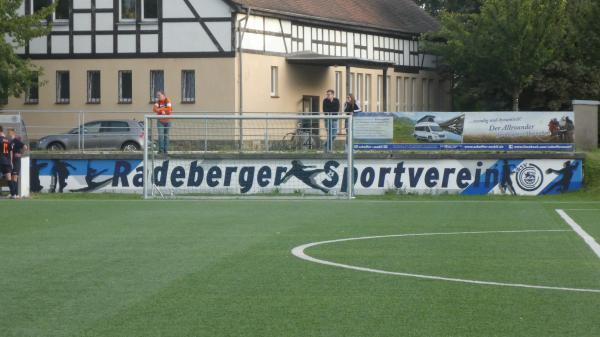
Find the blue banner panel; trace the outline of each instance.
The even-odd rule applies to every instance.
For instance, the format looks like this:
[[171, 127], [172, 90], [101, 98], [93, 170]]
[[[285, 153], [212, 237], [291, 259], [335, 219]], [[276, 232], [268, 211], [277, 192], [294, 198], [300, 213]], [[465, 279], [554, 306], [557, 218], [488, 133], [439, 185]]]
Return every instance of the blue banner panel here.
[[459, 151], [545, 151], [562, 151], [571, 152], [575, 150], [575, 144], [460, 144], [418, 143], [416, 144], [355, 144], [354, 149], [358, 151], [392, 151], [396, 150], [401, 151], [446, 151], [450, 150]]

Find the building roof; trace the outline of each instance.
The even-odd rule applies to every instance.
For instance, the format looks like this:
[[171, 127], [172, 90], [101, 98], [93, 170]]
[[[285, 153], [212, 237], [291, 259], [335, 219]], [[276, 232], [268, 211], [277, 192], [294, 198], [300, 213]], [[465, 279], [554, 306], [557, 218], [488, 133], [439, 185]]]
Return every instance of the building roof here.
[[394, 62], [381, 61], [367, 60], [354, 57], [332, 56], [322, 55], [310, 52], [298, 52], [300, 53], [288, 54], [286, 57], [287, 62], [291, 63], [309, 65], [341, 66], [347, 66], [369, 68], [379, 69], [384, 68], [394, 67]]
[[416, 34], [437, 30], [439, 27], [439, 23], [411, 0], [229, 0], [243, 8], [251, 8], [255, 10], [277, 13], [293, 17], [307, 18], [334, 23], [388, 31]]

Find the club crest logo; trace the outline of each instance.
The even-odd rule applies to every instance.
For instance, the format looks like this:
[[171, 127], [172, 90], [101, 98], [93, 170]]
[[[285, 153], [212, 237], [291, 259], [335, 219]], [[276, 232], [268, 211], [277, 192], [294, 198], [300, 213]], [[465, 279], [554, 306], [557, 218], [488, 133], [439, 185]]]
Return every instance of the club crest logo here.
[[534, 191], [538, 189], [542, 186], [544, 179], [543, 171], [537, 166], [531, 163], [527, 163], [522, 165], [517, 168], [516, 175], [516, 180], [518, 185], [522, 190], [530, 192]]

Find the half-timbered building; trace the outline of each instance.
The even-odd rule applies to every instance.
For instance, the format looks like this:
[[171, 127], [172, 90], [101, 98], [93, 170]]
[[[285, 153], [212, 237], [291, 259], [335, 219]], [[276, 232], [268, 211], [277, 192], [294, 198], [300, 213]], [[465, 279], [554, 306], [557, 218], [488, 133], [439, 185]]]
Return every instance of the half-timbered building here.
[[449, 108], [448, 85], [436, 74], [436, 58], [420, 53], [418, 39], [423, 33], [437, 29], [438, 23], [410, 0], [96, 0], [24, 0], [19, 12], [26, 16], [53, 1], [58, 1], [56, 12], [46, 20], [53, 25], [51, 34], [33, 40], [17, 51], [44, 69], [38, 80], [41, 85], [32, 87], [23, 97], [11, 97], [4, 108], [31, 110], [110, 111], [149, 111], [156, 90], [165, 90], [175, 105], [175, 111], [266, 112], [318, 111], [326, 89], [334, 89], [341, 98], [353, 92], [364, 111], [394, 111], [443, 110]]

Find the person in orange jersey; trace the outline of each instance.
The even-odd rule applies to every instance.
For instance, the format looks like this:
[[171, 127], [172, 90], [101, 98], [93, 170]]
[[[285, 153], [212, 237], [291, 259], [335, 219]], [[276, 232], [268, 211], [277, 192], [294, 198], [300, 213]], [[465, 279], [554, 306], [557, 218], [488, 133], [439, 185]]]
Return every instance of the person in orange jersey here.
[[153, 112], [160, 116], [164, 116], [166, 118], [159, 119], [157, 126], [158, 126], [159, 153], [167, 154], [169, 146], [169, 132], [171, 124], [171, 120], [166, 117], [172, 114], [172, 104], [170, 99], [166, 97], [163, 91], [157, 91], [156, 96], [156, 102], [153, 108]]

